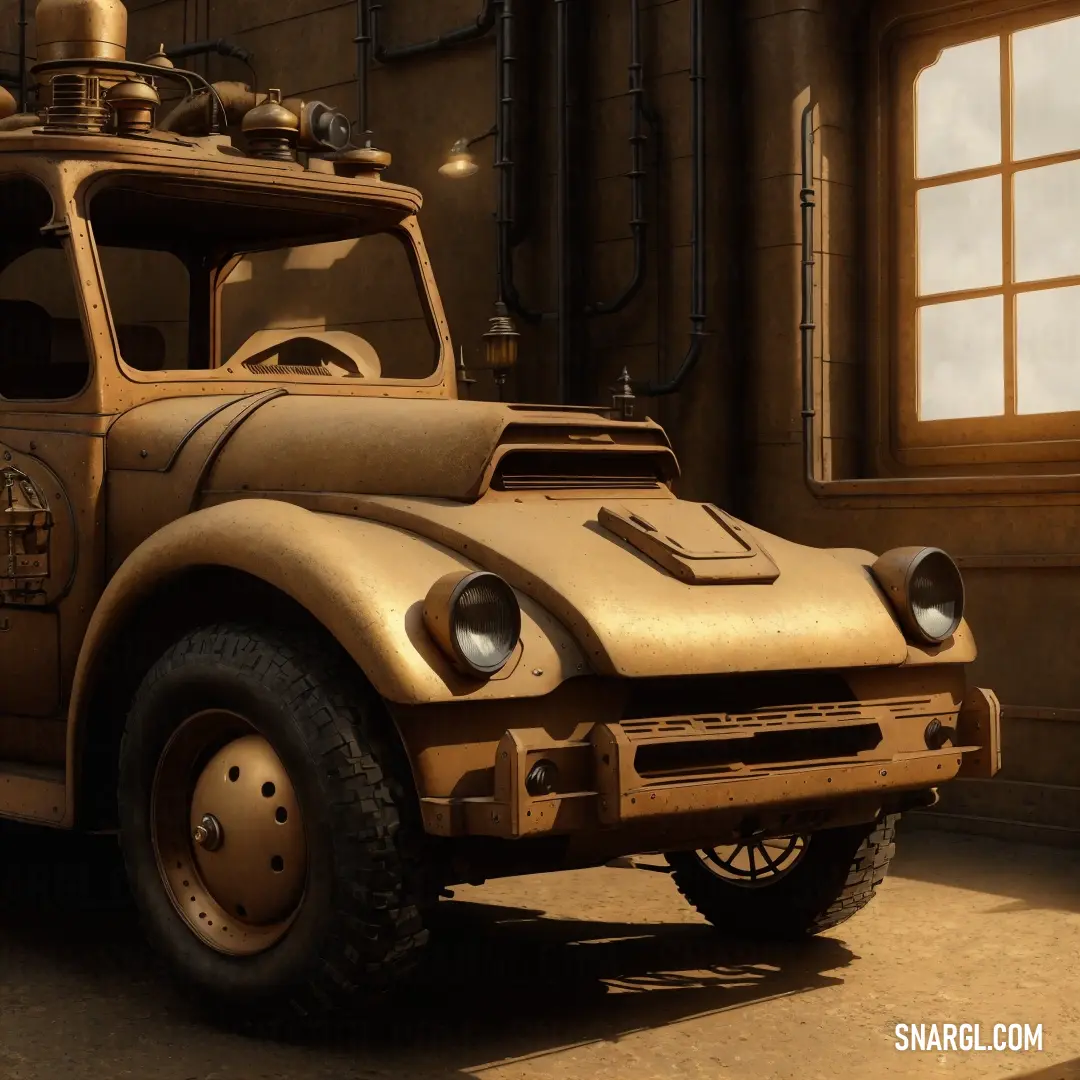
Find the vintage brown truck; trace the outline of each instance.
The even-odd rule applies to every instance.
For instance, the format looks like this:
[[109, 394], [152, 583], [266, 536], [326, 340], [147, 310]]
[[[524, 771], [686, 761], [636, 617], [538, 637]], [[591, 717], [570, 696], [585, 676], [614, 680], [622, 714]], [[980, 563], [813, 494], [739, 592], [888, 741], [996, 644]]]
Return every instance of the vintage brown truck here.
[[[132, 891], [148, 934], [177, 972], [211, 999], [320, 1012], [399, 981], [421, 954], [429, 911], [450, 884], [595, 864], [638, 853], [664, 853], [685, 898], [726, 933], [802, 934], [833, 926], [866, 904], [887, 870], [897, 814], [933, 802], [935, 788], [960, 774], [989, 778], [998, 768], [999, 707], [992, 692], [965, 686], [965, 666], [976, 656], [956, 564], [935, 547], [871, 552], [801, 547], [673, 492], [679, 466], [661, 427], [628, 418], [627, 394], [596, 410], [458, 400], [453, 348], [417, 219], [420, 194], [381, 179], [387, 155], [349, 142], [349, 123], [328, 106], [209, 85], [158, 56], [143, 64], [125, 59], [126, 12], [119, 0], [42, 0], [37, 13], [40, 114], [15, 114], [10, 96], [0, 101], [0, 522], [0, 816], [65, 829], [119, 832]], [[496, 320], [490, 362], [503, 363], [513, 348], [513, 326]], [[161, 94], [179, 85], [183, 99], [165, 115]]]

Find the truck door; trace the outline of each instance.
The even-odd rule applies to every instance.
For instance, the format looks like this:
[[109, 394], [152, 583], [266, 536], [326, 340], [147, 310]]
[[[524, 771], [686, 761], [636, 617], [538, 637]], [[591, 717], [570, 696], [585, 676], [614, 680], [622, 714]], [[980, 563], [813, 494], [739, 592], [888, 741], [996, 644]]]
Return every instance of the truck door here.
[[25, 176], [0, 179], [0, 204], [5, 208], [0, 227], [0, 762], [64, 763], [64, 711], [80, 643], [99, 587], [99, 508], [105, 419], [96, 401], [78, 291], [72, 269], [65, 228], [54, 220], [53, 201], [43, 183]]

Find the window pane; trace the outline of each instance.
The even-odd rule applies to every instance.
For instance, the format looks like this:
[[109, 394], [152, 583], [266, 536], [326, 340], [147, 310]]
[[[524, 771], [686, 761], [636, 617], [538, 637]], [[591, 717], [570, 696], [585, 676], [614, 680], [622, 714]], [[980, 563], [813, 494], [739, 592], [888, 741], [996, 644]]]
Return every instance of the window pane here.
[[1017, 299], [1017, 411], [1025, 414], [1080, 410], [1080, 286], [1019, 294]]
[[1000, 86], [1000, 38], [994, 37], [944, 49], [934, 65], [922, 71], [916, 81], [916, 176], [925, 177], [1000, 163], [1001, 159]]
[[1014, 127], [1013, 132], [1014, 156], [1019, 159], [1065, 151], [1080, 149], [1080, 111], [1076, 108], [1080, 95], [1080, 18], [1070, 18], [1017, 32], [1013, 36]]
[[918, 194], [917, 208], [919, 237], [919, 295], [925, 295], [1001, 284], [1002, 258], [1001, 178], [995, 176], [922, 189]]
[[919, 420], [933, 420], [1002, 415], [1004, 410], [1003, 301], [999, 296], [925, 306], [919, 313], [919, 351], [920, 357]]
[[1080, 274], [1080, 235], [1075, 228], [1074, 221], [1080, 209], [1080, 160], [1016, 172], [1014, 180], [1015, 251], [1016, 281], [1029, 281], [1075, 274]]

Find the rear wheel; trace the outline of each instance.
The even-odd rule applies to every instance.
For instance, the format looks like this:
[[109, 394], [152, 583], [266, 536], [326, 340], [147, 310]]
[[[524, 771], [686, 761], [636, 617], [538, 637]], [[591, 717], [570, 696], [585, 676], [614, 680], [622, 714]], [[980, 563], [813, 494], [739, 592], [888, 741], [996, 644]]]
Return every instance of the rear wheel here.
[[350, 665], [314, 637], [288, 638], [258, 629], [221, 625], [197, 631], [175, 644], [148, 673], [132, 703], [121, 751], [119, 797], [122, 839], [128, 876], [149, 937], [179, 975], [206, 999], [244, 1008], [285, 1008], [303, 1014], [324, 1012], [357, 995], [387, 989], [409, 971], [427, 938], [419, 912], [424, 893], [420, 863], [422, 836], [400, 749], [391, 740], [380, 700]]
[[692, 852], [670, 853], [667, 857], [676, 886], [694, 908], [717, 927], [728, 932], [760, 937], [790, 938], [818, 933], [840, 924], [867, 905], [884, 879], [895, 848], [895, 825], [899, 815], [890, 815], [873, 824], [841, 828], [809, 834], [753, 841]]

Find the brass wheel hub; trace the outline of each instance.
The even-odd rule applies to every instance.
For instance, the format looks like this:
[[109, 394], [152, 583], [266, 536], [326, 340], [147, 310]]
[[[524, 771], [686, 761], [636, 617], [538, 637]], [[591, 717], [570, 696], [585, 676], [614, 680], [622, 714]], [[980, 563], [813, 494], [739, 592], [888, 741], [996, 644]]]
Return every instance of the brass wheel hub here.
[[[155, 847], [162, 876], [176, 910], [198, 936], [218, 951], [236, 955], [250, 955], [269, 948], [286, 934], [302, 903], [307, 877], [307, 845], [300, 808], [292, 781], [270, 743], [231, 713], [202, 713], [183, 724], [164, 750], [155, 779], [152, 815]], [[207, 760], [208, 746], [222, 747]]]

